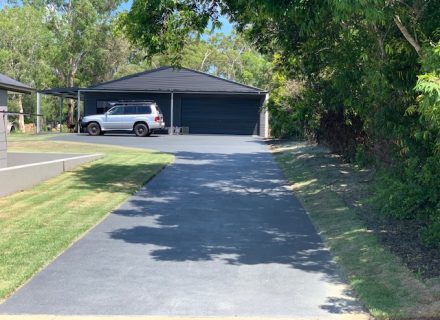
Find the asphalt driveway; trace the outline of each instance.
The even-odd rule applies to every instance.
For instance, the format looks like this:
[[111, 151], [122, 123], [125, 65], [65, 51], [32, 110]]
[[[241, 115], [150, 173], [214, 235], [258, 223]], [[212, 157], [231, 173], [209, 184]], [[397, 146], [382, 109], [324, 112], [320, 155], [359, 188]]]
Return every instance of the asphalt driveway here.
[[103, 315], [176, 315], [201, 316], [276, 316], [332, 318], [344, 314], [363, 310], [350, 296], [321, 240], [304, 210], [289, 189], [266, 144], [260, 139], [247, 136], [161, 136], [146, 138], [130, 136], [103, 136], [95, 137], [71, 135], [60, 139], [87, 142], [112, 144], [154, 149], [175, 153], [176, 162], [164, 170], [139, 192], [58, 258], [0, 306], [0, 313], [20, 314]]

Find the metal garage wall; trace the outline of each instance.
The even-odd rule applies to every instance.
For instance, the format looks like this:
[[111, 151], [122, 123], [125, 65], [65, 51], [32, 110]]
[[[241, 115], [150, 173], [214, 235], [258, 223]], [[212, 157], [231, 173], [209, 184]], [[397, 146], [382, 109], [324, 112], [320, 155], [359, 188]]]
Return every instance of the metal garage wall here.
[[181, 125], [189, 127], [189, 133], [212, 134], [232, 134], [259, 135], [260, 109], [262, 102], [261, 97], [257, 96], [225, 95], [203, 95], [198, 96], [194, 95], [183, 95], [181, 102]]

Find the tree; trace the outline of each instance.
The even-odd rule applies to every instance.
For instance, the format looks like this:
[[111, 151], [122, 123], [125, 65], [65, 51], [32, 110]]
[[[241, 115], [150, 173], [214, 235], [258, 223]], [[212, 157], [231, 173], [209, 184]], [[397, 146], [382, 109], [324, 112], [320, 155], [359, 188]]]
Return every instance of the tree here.
[[[110, 78], [115, 68], [114, 58], [119, 59], [119, 46], [112, 46], [118, 41], [113, 34], [112, 20], [114, 11], [121, 1], [115, 0], [66, 0], [62, 1], [46, 0], [39, 4], [46, 9], [48, 25], [54, 36], [54, 49], [52, 65], [56, 74], [59, 86], [73, 87], [86, 85], [96, 81], [105, 80], [106, 77]], [[69, 99], [67, 123], [71, 129], [75, 124], [74, 116], [75, 106], [73, 100]]]
[[[42, 11], [28, 5], [17, 7], [5, 7], [0, 12], [0, 29], [3, 33], [0, 37], [0, 71], [16, 79], [33, 87], [44, 87], [52, 82], [52, 78], [50, 74], [50, 67], [48, 63], [52, 45], [50, 31], [44, 23], [44, 17]], [[23, 96], [20, 94], [15, 97], [18, 109], [22, 114], [25, 110], [23, 104]], [[22, 132], [24, 129], [24, 115], [19, 115], [19, 127]]]
[[[5, 17], [1, 22], [5, 31], [0, 37], [0, 42], [8, 42], [13, 45], [5, 46], [3, 55], [16, 64], [15, 71], [10, 70], [11, 75], [26, 82], [33, 84], [40, 88], [49, 87], [65, 87], [86, 86], [93, 83], [111, 79], [126, 59], [126, 55], [129, 51], [127, 41], [115, 33], [113, 21], [115, 16], [115, 12], [121, 1], [115, 0], [27, 0], [23, 1], [8, 1], [10, 7], [3, 8], [1, 12]], [[68, 100], [67, 123], [70, 128], [75, 127], [75, 105], [73, 100]], [[41, 64], [47, 69], [42, 71]], [[19, 63], [16, 56], [20, 56]]]
[[[272, 65], [268, 58], [260, 54], [253, 48], [240, 36], [235, 33], [228, 35], [220, 33], [213, 34], [208, 32], [201, 37], [192, 37], [184, 48], [180, 54], [180, 65], [185, 67], [204, 72], [228, 79], [263, 88], [267, 88], [270, 82]], [[147, 52], [138, 48], [134, 47], [128, 55], [128, 61], [122, 64], [115, 77], [123, 76], [148, 69], [173, 64], [174, 60], [171, 53], [167, 53], [153, 56], [146, 60]]]
[[213, 59], [216, 65], [214, 69], [214, 73], [219, 76], [246, 84], [262, 88], [268, 89], [270, 85], [272, 64], [269, 57], [260, 54], [241, 36], [234, 32], [227, 36], [222, 34], [218, 34], [210, 39], [214, 48], [216, 48], [216, 54]]

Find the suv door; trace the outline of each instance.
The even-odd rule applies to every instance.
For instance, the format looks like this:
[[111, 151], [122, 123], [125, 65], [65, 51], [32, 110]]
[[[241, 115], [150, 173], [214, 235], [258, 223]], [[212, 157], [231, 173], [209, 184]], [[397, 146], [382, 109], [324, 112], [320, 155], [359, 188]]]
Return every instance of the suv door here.
[[120, 130], [123, 128], [124, 118], [124, 107], [122, 106], [115, 106], [109, 110], [105, 115], [104, 122], [104, 126], [106, 129], [115, 130]]
[[122, 123], [121, 125], [123, 130], [132, 130], [136, 119], [136, 106], [130, 105], [125, 105], [124, 108], [124, 113], [122, 117]]

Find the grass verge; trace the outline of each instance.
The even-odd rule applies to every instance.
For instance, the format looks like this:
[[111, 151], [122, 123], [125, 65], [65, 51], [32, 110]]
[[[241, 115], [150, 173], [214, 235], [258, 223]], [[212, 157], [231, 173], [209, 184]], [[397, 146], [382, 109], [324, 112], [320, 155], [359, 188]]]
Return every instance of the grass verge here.
[[112, 210], [116, 208], [135, 192], [147, 181], [173, 160], [172, 155], [138, 149], [86, 144], [21, 139], [15, 140], [11, 139], [8, 144], [9, 151], [67, 152], [65, 153], [102, 153], [104, 157], [81, 167], [73, 171], [64, 173], [40, 184], [33, 188], [7, 197], [0, 198], [0, 298], [5, 298], [63, 251], [74, 241], [93, 226]]
[[408, 318], [431, 318], [440, 316], [440, 281], [425, 282], [407, 269], [400, 260], [385, 249], [376, 235], [369, 230], [363, 220], [359, 217], [357, 210], [362, 207], [362, 201], [354, 201], [348, 205], [347, 199], [341, 196], [342, 193], [351, 192], [362, 196], [368, 187], [368, 182], [362, 179], [362, 173], [343, 163], [336, 156], [332, 155], [324, 148], [313, 146], [300, 142], [291, 142], [276, 143], [272, 146], [275, 157], [291, 184], [292, 189], [309, 213], [312, 220], [360, 299], [374, 317], [386, 319], [391, 318], [399, 319]]
[[8, 142], [29, 141], [41, 141], [46, 140], [52, 137], [60, 136], [64, 136], [68, 133], [42, 133], [38, 134], [32, 133], [24, 133], [16, 132], [14, 133], [8, 134], [7, 138]]

